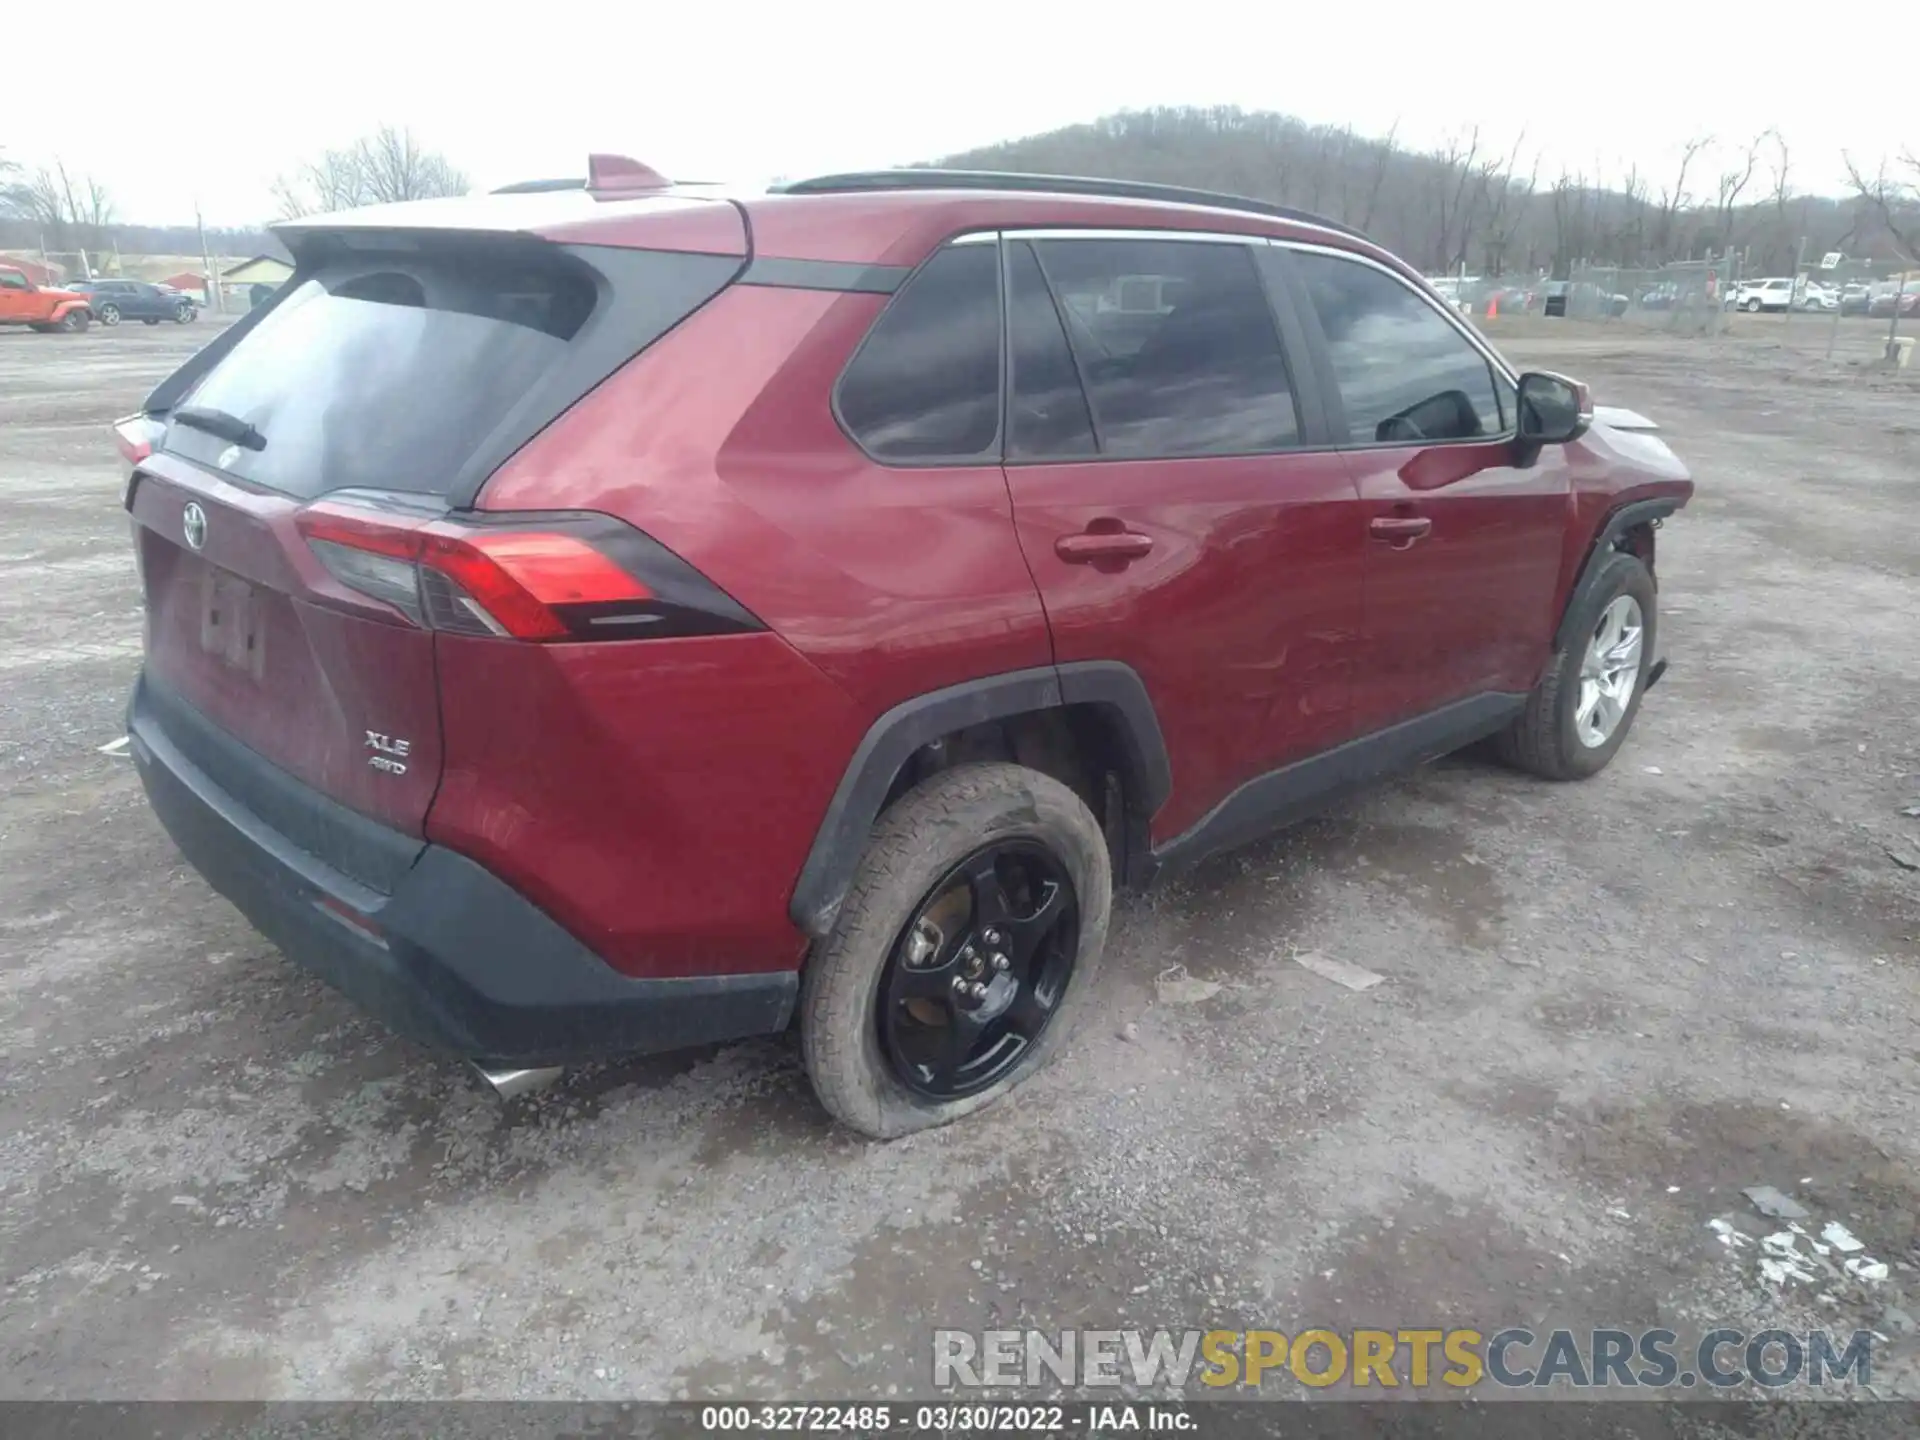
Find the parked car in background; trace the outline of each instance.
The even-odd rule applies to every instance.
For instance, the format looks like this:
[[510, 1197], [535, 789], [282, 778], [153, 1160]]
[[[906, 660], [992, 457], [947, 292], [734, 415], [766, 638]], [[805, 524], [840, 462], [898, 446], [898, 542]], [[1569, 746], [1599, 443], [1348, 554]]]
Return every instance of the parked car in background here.
[[1495, 309], [1502, 315], [1515, 315], [1534, 311], [1539, 306], [1539, 290], [1535, 285], [1526, 283], [1496, 283], [1487, 292], [1480, 307], [1483, 314]]
[[1625, 294], [1613, 293], [1589, 282], [1551, 281], [1547, 283], [1544, 313], [1550, 316], [1571, 316], [1577, 318], [1594, 318], [1625, 315], [1631, 306], [1631, 297]]
[[1730, 292], [1727, 303], [1730, 307], [1750, 313], [1764, 311], [1786, 311], [1792, 307], [1794, 296], [1794, 281], [1792, 277], [1770, 277], [1743, 281]]
[[225, 329], [118, 427], [146, 615], [143, 666], [128, 709], [129, 748], [153, 808], [188, 860], [287, 954], [406, 1033], [477, 1062], [508, 1093], [579, 1061], [797, 1031], [804, 1065], [826, 1109], [859, 1133], [890, 1138], [978, 1111], [1056, 1055], [1099, 999], [1113, 893], [1258, 838], [1381, 776], [1485, 739], [1516, 769], [1569, 782], [1606, 768], [1660, 673], [1655, 527], [1690, 499], [1693, 482], [1649, 419], [1599, 407], [1575, 380], [1514, 368], [1408, 265], [1341, 223], [1233, 196], [1107, 180], [917, 170], [817, 177], [759, 195], [679, 190], [638, 162], [597, 154], [584, 181], [345, 212], [278, 226], [297, 269], [257, 322]]
[[1839, 308], [1839, 296], [1836, 290], [1819, 282], [1810, 281], [1805, 287], [1804, 292], [1794, 307], [1802, 311], [1831, 313]]
[[95, 317], [102, 326], [116, 326], [124, 319], [138, 319], [151, 326], [166, 320], [187, 324], [196, 318], [197, 309], [191, 297], [171, 288], [147, 282], [122, 279], [97, 279], [69, 283], [68, 290], [88, 296]]
[[1463, 312], [1471, 309], [1471, 299], [1479, 290], [1483, 282], [1477, 277], [1439, 276], [1426, 278], [1429, 285], [1452, 307]]
[[1844, 286], [1840, 295], [1839, 307], [1842, 315], [1861, 314], [1868, 313], [1872, 297], [1872, 287], [1864, 282], [1851, 282]]
[[1875, 293], [1869, 304], [1868, 315], [1880, 318], [1892, 318], [1897, 308], [1899, 316], [1908, 317], [1920, 311], [1920, 281], [1910, 281], [1904, 292], [1897, 286], [1887, 286]]
[[24, 325], [41, 332], [79, 332], [87, 329], [92, 317], [87, 298], [64, 288], [45, 288], [35, 285], [22, 270], [0, 264], [0, 325]]

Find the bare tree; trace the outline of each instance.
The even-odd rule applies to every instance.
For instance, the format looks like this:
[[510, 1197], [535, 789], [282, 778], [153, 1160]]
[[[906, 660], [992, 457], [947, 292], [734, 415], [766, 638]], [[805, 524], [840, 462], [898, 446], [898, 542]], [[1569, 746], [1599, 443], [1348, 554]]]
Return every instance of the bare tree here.
[[28, 185], [22, 177], [20, 166], [0, 152], [0, 216], [13, 215], [26, 215], [28, 208]]
[[1586, 188], [1584, 178], [1563, 170], [1551, 186], [1550, 203], [1554, 225], [1555, 241], [1553, 268], [1556, 275], [1567, 276], [1574, 261], [1583, 258], [1588, 238], [1586, 222]]
[[1649, 207], [1648, 182], [1636, 165], [1630, 165], [1622, 186], [1623, 217], [1619, 232], [1619, 258], [1629, 265], [1638, 266], [1644, 262], [1646, 247], [1646, 224]]
[[1772, 132], [1762, 132], [1747, 149], [1743, 164], [1722, 173], [1718, 180], [1715, 231], [1719, 244], [1724, 248], [1731, 248], [1733, 240], [1733, 216], [1739, 197], [1751, 180], [1757, 164], [1760, 147]]
[[1524, 139], [1524, 132], [1516, 140], [1504, 163], [1497, 161], [1488, 162], [1482, 173], [1482, 187], [1486, 197], [1487, 216], [1482, 237], [1482, 248], [1487, 274], [1496, 277], [1501, 276], [1510, 260], [1520, 225], [1534, 194], [1539, 162], [1537, 155], [1525, 180], [1516, 180], [1517, 157]]
[[56, 250], [101, 248], [111, 240], [108, 231], [114, 219], [114, 205], [108, 190], [91, 176], [71, 174], [62, 160], [49, 167], [41, 167], [27, 180], [9, 184], [11, 208], [38, 227]]
[[1464, 143], [1457, 138], [1449, 141], [1448, 148], [1435, 156], [1439, 161], [1433, 217], [1436, 227], [1436, 242], [1432, 248], [1433, 259], [1442, 271], [1451, 271], [1464, 262], [1471, 225], [1470, 196], [1474, 194], [1472, 184], [1478, 173], [1476, 166], [1480, 145], [1480, 134], [1477, 125]]
[[1364, 231], [1371, 226], [1378, 204], [1382, 188], [1396, 154], [1398, 119], [1378, 145], [1362, 214], [1357, 227]]
[[1850, 155], [1843, 156], [1850, 182], [1870, 220], [1886, 233], [1904, 260], [1910, 263], [1920, 261], [1920, 161], [1910, 152], [1904, 152], [1899, 160], [1903, 173], [1890, 176], [1884, 161], [1871, 179], [1864, 175]]
[[1693, 139], [1685, 143], [1676, 178], [1671, 187], [1663, 190], [1655, 227], [1655, 243], [1663, 259], [1671, 259], [1672, 237], [1675, 219], [1688, 202], [1687, 179], [1688, 172], [1698, 154], [1713, 142], [1711, 136]]
[[343, 149], [331, 150], [276, 179], [271, 187], [284, 219], [369, 205], [462, 194], [470, 187], [468, 176], [443, 155], [423, 148], [409, 129], [384, 126], [373, 134], [359, 139]]

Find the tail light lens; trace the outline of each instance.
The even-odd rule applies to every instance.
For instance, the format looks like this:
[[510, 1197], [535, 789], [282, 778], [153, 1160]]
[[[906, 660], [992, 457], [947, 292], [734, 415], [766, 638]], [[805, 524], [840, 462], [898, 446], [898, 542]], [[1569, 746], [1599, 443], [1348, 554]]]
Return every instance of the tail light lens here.
[[527, 514], [458, 520], [363, 507], [333, 499], [311, 505], [296, 516], [296, 525], [319, 561], [340, 584], [391, 606], [414, 625], [444, 632], [542, 642], [653, 638], [763, 629], [750, 613], [672, 552], [615, 518], [596, 514]]

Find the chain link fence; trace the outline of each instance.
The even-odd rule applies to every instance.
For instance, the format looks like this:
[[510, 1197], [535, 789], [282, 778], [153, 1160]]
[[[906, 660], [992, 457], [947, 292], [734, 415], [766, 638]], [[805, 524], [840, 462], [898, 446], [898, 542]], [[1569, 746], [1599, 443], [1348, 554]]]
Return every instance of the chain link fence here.
[[1565, 284], [1563, 304], [1553, 309], [1571, 318], [1608, 321], [1695, 334], [1715, 333], [1724, 328], [1727, 302], [1741, 281], [1738, 256], [1728, 255], [1651, 267], [1577, 266]]

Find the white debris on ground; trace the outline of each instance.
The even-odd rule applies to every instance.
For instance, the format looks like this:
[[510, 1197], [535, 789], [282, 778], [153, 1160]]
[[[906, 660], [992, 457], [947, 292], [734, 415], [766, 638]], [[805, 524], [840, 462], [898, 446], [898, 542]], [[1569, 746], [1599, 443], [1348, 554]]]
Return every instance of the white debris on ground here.
[[1772, 1186], [1753, 1186], [1743, 1191], [1758, 1212], [1771, 1219], [1785, 1221], [1784, 1228], [1756, 1237], [1730, 1217], [1717, 1217], [1707, 1220], [1707, 1227], [1732, 1254], [1752, 1247], [1759, 1279], [1777, 1290], [1794, 1283], [1822, 1286], [1851, 1279], [1872, 1286], [1888, 1279], [1889, 1265], [1863, 1253], [1867, 1247], [1839, 1220], [1827, 1221], [1815, 1235], [1798, 1222], [1811, 1218], [1806, 1207]]
[[1160, 1003], [1182, 1005], [1201, 1003], [1217, 994], [1223, 988], [1222, 983], [1200, 979], [1191, 975], [1184, 963], [1176, 963], [1163, 969], [1156, 978], [1156, 997]]
[[1293, 959], [1303, 968], [1355, 991], [1364, 991], [1383, 982], [1386, 977], [1360, 966], [1314, 952], [1309, 951], [1294, 954]]
[[1837, 1221], [1832, 1221], [1825, 1226], [1821, 1233], [1821, 1239], [1828, 1245], [1844, 1254], [1851, 1254], [1865, 1249], [1864, 1244], [1855, 1237], [1846, 1226]]

